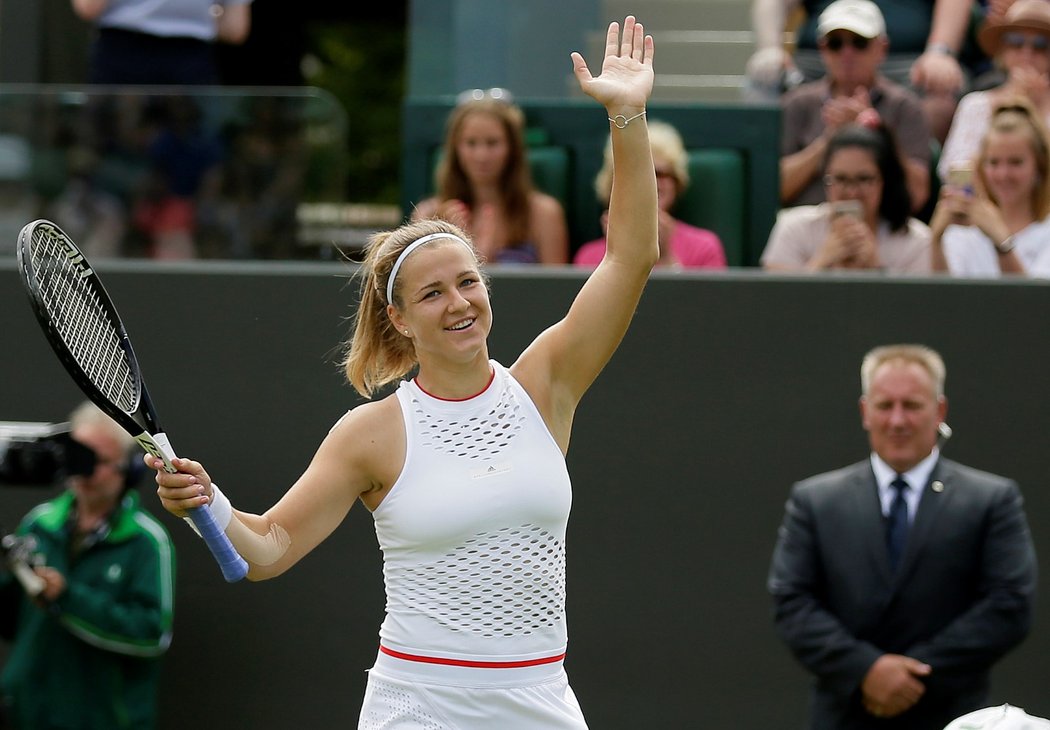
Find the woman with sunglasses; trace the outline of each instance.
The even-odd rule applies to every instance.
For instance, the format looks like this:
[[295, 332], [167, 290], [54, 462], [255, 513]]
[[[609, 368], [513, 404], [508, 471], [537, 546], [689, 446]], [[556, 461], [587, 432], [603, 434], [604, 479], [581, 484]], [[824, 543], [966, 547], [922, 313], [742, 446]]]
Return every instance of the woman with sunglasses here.
[[990, 127], [980, 146], [971, 186], [959, 181], [945, 186], [931, 220], [932, 246], [932, 268], [937, 271], [947, 271], [956, 276], [995, 277], [1008, 274], [1050, 277], [1050, 150], [1050, 136], [1039, 114], [1024, 97], [1006, 101], [993, 111]]
[[419, 203], [412, 216], [413, 221], [438, 218], [451, 222], [469, 233], [485, 260], [491, 263], [528, 263], [563, 264], [568, 262], [568, 230], [563, 208], [557, 199], [534, 188], [531, 181], [524, 137], [525, 115], [504, 90], [476, 91], [464, 93], [447, 121], [443, 155], [435, 174], [437, 195]]
[[994, 88], [971, 92], [960, 100], [938, 164], [938, 174], [942, 181], [947, 181], [949, 172], [956, 164], [973, 162], [988, 127], [992, 111], [1006, 99], [1022, 96], [1029, 100], [1043, 120], [1050, 124], [1050, 3], [1045, 0], [1017, 0], [1000, 16], [991, 17], [978, 32], [978, 43], [1005, 75], [1005, 82]]
[[876, 270], [891, 274], [921, 274], [929, 271], [929, 229], [910, 215], [911, 206], [903, 168], [891, 134], [872, 112], [859, 117], [860, 123], [841, 128], [829, 139], [823, 166], [823, 180], [827, 193], [827, 201], [818, 205], [787, 208], [780, 211], [761, 260], [765, 270], [811, 272], [835, 270]]
[[[726, 269], [727, 265], [726, 255], [720, 239], [713, 231], [697, 227], [675, 218], [672, 213], [679, 196], [689, 186], [688, 155], [682, 137], [675, 127], [665, 121], [648, 120], [650, 144], [655, 167], [659, 209], [659, 234], [660, 256], [657, 266], [671, 268]], [[614, 162], [611, 136], [606, 144], [603, 164], [594, 181], [595, 190], [605, 209], [600, 219], [603, 235], [608, 231], [608, 208], [612, 187]], [[573, 263], [580, 266], [597, 266], [606, 254], [607, 242], [604, 237], [583, 244], [573, 257]]]

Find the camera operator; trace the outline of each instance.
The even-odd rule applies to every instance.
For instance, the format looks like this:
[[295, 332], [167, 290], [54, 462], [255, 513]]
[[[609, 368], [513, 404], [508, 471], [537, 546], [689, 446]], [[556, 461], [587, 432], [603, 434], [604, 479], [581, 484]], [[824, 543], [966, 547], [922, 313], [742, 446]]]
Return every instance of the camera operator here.
[[[72, 727], [103, 730], [154, 728], [159, 661], [171, 639], [175, 560], [172, 543], [164, 527], [139, 505], [139, 496], [133, 488], [141, 464], [130, 436], [92, 403], [85, 402], [72, 413], [69, 439], [52, 441], [45, 449], [24, 451], [40, 456], [50, 450], [66, 478], [63, 493], [29, 511], [18, 528], [17, 536], [31, 536], [38, 549], [35, 572], [43, 581], [43, 590], [31, 598], [9, 571], [0, 575], [0, 634], [10, 642], [10, 652], [0, 678], [8, 724], [17, 729]], [[23, 469], [21, 475], [31, 482], [34, 469]], [[10, 473], [14, 459], [5, 458]]]

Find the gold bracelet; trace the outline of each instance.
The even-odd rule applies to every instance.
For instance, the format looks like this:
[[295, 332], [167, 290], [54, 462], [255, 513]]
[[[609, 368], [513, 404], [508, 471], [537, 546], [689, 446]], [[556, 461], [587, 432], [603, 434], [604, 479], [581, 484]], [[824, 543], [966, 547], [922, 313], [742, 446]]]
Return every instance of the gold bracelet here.
[[610, 117], [609, 120], [616, 128], [623, 129], [631, 122], [646, 115], [646, 111], [644, 109], [643, 111], [629, 118], [628, 118], [621, 114], [614, 117]]

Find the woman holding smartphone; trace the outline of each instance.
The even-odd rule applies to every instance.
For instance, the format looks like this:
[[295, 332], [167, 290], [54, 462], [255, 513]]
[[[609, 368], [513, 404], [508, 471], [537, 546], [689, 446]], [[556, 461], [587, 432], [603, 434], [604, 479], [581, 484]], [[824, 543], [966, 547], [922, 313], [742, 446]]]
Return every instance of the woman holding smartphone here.
[[1027, 99], [1020, 97], [1003, 102], [993, 110], [989, 128], [981, 143], [971, 184], [959, 176], [959, 167], [951, 174], [931, 219], [931, 264], [934, 271], [947, 271], [956, 276], [997, 277], [1005, 274], [1050, 277], [1050, 181], [1050, 138], [1039, 113]]
[[841, 128], [829, 140], [823, 170], [828, 202], [817, 205], [784, 209], [779, 213], [761, 260], [763, 267], [771, 271], [803, 271], [814, 272], [840, 269], [877, 270], [892, 274], [920, 274], [929, 272], [929, 229], [910, 215], [911, 207], [903, 167], [891, 135], [874, 117], [865, 123]]

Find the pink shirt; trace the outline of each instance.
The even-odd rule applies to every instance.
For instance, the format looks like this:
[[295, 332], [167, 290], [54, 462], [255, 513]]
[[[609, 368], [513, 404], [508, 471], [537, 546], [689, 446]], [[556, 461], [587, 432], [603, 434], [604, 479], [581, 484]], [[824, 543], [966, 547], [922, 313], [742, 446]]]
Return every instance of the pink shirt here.
[[[711, 231], [692, 226], [677, 220], [670, 243], [672, 253], [682, 267], [690, 268], [725, 269], [727, 265], [725, 254], [720, 239]], [[587, 266], [597, 266], [603, 258], [606, 248], [606, 238], [601, 238], [582, 245], [573, 258], [573, 264]]]

